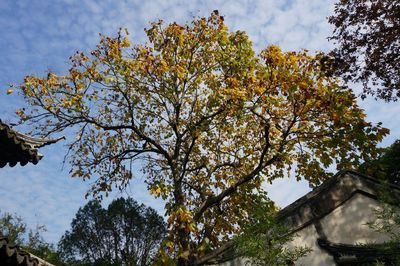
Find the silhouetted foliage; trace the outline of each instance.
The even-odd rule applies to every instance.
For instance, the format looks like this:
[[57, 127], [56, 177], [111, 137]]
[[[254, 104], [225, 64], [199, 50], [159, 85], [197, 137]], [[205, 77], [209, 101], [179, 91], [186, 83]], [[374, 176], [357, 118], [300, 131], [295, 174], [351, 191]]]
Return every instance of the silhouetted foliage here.
[[399, 233], [400, 223], [400, 217], [399, 196], [390, 192], [392, 190], [389, 186], [392, 184], [400, 185], [400, 140], [396, 140], [393, 144], [388, 147], [381, 149], [379, 158], [374, 160], [368, 161], [361, 165], [359, 169], [360, 172], [370, 175], [388, 182], [383, 187], [379, 194], [378, 198], [381, 203], [380, 207], [374, 210], [376, 219], [367, 223], [371, 228], [390, 237], [391, 238], [380, 247], [383, 249], [396, 255], [391, 258], [393, 262], [375, 265], [399, 265], [400, 261], [399, 251], [400, 243], [400, 237]]
[[329, 22], [335, 27], [334, 34], [330, 39], [334, 41], [339, 46], [330, 53], [335, 59], [332, 65], [336, 74], [340, 74], [346, 81], [361, 82], [363, 85], [363, 90], [362, 97], [366, 97], [367, 93], [373, 95], [386, 101], [397, 100], [400, 94], [400, 1], [396, 0], [340, 0], [335, 6], [334, 15], [329, 17]]
[[67, 231], [63, 236], [59, 244], [59, 250], [66, 262], [71, 265], [149, 265], [153, 259], [166, 232], [166, 226], [161, 216], [158, 215], [154, 209], [140, 205], [136, 201], [131, 198], [126, 199], [120, 198], [115, 200], [105, 209], [100, 205], [99, 201], [95, 200], [90, 201], [83, 207], [79, 209], [71, 224], [71, 231]]
[[381, 148], [381, 154], [378, 159], [366, 162], [360, 166], [359, 171], [366, 174], [389, 181], [391, 183], [398, 185], [400, 185], [400, 140], [396, 140], [392, 145], [386, 148]]

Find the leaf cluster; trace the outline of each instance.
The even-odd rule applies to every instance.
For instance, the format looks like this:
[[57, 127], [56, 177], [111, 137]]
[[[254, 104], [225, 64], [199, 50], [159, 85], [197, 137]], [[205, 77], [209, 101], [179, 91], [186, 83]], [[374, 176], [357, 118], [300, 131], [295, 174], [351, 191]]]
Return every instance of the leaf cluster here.
[[379, 153], [379, 157], [373, 160], [368, 160], [359, 166], [359, 171], [368, 175], [388, 181], [390, 183], [398, 185], [400, 184], [400, 140], [396, 140], [395, 142], [388, 147], [380, 149]]
[[289, 247], [288, 244], [295, 236], [295, 234], [291, 234], [289, 229], [282, 224], [277, 218], [277, 209], [274, 203], [264, 195], [260, 195], [253, 203], [251, 210], [246, 218], [242, 227], [243, 229], [240, 235], [234, 237], [235, 249], [235, 253], [242, 255], [247, 265], [255, 265], [266, 266], [291, 265], [300, 258], [306, 255], [311, 249], [307, 247]]
[[346, 81], [359, 82], [363, 84], [363, 90], [362, 97], [371, 94], [386, 101], [397, 100], [400, 96], [400, 44], [399, 40], [400, 32], [400, 2], [389, 0], [340, 0], [335, 6], [335, 10], [333, 15], [329, 17], [329, 22], [335, 27], [334, 34], [330, 39], [339, 46], [330, 53], [333, 58], [330, 65], [335, 73], [341, 75]]

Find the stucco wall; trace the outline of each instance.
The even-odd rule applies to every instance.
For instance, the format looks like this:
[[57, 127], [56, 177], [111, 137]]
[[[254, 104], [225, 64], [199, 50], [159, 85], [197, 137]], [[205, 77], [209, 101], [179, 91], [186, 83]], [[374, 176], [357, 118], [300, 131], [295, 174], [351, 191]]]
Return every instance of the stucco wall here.
[[[320, 226], [313, 224], [307, 226], [296, 232], [296, 236], [292, 242], [288, 244], [289, 247], [298, 246], [306, 246], [312, 249], [310, 253], [296, 262], [296, 265], [300, 265], [309, 266], [309, 265], [328, 266], [335, 265], [333, 257], [318, 246], [317, 239], [324, 235], [329, 241], [337, 243], [353, 244], [360, 243], [383, 242], [389, 238], [381, 234], [377, 233], [370, 229], [366, 223], [374, 220], [375, 215], [373, 210], [379, 206], [377, 201], [357, 192], [355, 195], [333, 211], [318, 221]], [[241, 266], [246, 265], [242, 259], [236, 259], [219, 265], [223, 266]], [[319, 228], [319, 232], [315, 229]]]
[[[366, 223], [375, 220], [374, 209], [379, 207], [378, 202], [362, 194], [357, 193], [351, 198], [319, 221], [322, 229], [322, 234], [324, 234], [329, 241], [337, 243], [354, 244], [360, 243], [383, 242], [389, 238], [370, 229]], [[290, 245], [300, 246], [306, 245], [314, 250], [295, 264], [298, 265], [317, 265], [326, 266], [335, 265], [333, 258], [324, 250], [320, 249], [317, 243], [317, 238], [323, 236], [317, 234], [314, 223], [297, 232], [298, 235]]]
[[242, 258], [236, 258], [233, 260], [229, 261], [216, 265], [219, 266], [244, 266], [246, 265], [244, 259]]
[[332, 242], [350, 244], [375, 242], [380, 243], [389, 239], [385, 236], [370, 229], [366, 223], [376, 220], [374, 210], [380, 206], [377, 201], [361, 194], [357, 193], [343, 205], [336, 209], [328, 215], [321, 219], [321, 224], [328, 240]]
[[292, 242], [287, 245], [290, 247], [296, 247], [305, 246], [313, 250], [306, 256], [299, 259], [296, 263], [296, 265], [305, 265], [303, 266], [315, 265], [322, 266], [335, 265], [332, 257], [325, 251], [321, 249], [318, 245], [317, 241], [318, 235], [314, 226], [312, 224], [308, 226], [297, 232], [295, 237]]

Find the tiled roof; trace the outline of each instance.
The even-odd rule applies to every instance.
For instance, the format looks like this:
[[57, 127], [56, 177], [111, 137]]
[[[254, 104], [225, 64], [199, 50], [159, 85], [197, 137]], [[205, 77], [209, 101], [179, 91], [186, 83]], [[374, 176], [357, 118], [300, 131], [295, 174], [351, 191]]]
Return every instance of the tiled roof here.
[[[278, 212], [278, 219], [285, 222], [286, 226], [292, 230], [296, 231], [323, 217], [341, 205], [356, 193], [360, 193], [371, 198], [377, 198], [378, 194], [384, 187], [384, 183], [380, 180], [349, 170], [342, 170], [329, 180]], [[390, 189], [392, 196], [400, 199], [400, 186], [388, 184], [386, 189]]]
[[[291, 232], [295, 232], [320, 219], [338, 207], [353, 196], [357, 192], [369, 197], [377, 198], [379, 192], [382, 188], [389, 189], [393, 197], [400, 199], [400, 186], [389, 184], [384, 185], [383, 181], [349, 170], [342, 170], [329, 180], [324, 183], [286, 207], [279, 211], [277, 218], [289, 228]], [[340, 260], [341, 265], [360, 265], [351, 263], [347, 264], [348, 254], [342, 251], [346, 248], [351, 246], [352, 256], [357, 259], [357, 256], [361, 256], [373, 251], [369, 248], [330, 242], [325, 240], [319, 240], [322, 247], [329, 252], [338, 257], [338, 261]], [[209, 261], [217, 264], [232, 260], [239, 256], [231, 249], [227, 249], [215, 259]], [[387, 254], [383, 251], [384, 252], [377, 257], [386, 259], [385, 255], [389, 256], [391, 251]], [[400, 247], [397, 249], [400, 251]]]
[[2, 236], [0, 231], [0, 265], [3, 266], [54, 266], [53, 264], [49, 263], [38, 257], [30, 253], [23, 250], [17, 245], [10, 243], [6, 237]]
[[40, 266], [39, 261], [38, 259], [31, 256], [31, 254], [20, 249], [19, 246], [11, 244], [8, 242], [7, 238], [3, 237], [0, 236], [0, 261], [1, 265], [8, 266], [8, 265], [23, 266]]
[[384, 244], [350, 245], [352, 244], [335, 243], [322, 239], [318, 239], [318, 244], [325, 250], [333, 256], [337, 265], [375, 265], [376, 261], [385, 262], [385, 265], [394, 265], [392, 260], [400, 253], [400, 243], [394, 243], [390, 246]]
[[0, 120], [0, 168], [1, 168], [8, 164], [12, 167], [16, 165], [18, 162], [23, 166], [30, 162], [36, 165], [43, 156], [38, 152], [38, 148], [54, 143], [63, 138], [55, 139], [47, 139], [35, 138], [25, 135], [14, 130], [9, 126]]

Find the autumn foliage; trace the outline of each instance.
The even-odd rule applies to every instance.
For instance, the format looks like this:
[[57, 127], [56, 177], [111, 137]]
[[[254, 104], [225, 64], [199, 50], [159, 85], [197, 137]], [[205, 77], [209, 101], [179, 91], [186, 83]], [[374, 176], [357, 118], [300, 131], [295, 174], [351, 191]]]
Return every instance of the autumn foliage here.
[[206, 254], [216, 249], [241, 230], [241, 225], [265, 181], [271, 182], [288, 174], [296, 175], [297, 179], [305, 178], [315, 185], [330, 177], [328, 168], [335, 165], [339, 168], [353, 168], [365, 158], [376, 156], [374, 147], [388, 131], [365, 121], [365, 114], [357, 105], [351, 90], [342, 86], [337, 78], [325, 76], [319, 65], [319, 55], [309, 55], [306, 51], [284, 52], [277, 46], [270, 46], [256, 54], [247, 35], [243, 31], [230, 32], [222, 17], [215, 11], [209, 18], [198, 18], [184, 25], [155, 22], [146, 30], [148, 43], [131, 45], [127, 32], [121, 30], [116, 37], [102, 36], [98, 47], [88, 55], [80, 52], [71, 57], [72, 66], [66, 75], [49, 74], [45, 77], [27, 76], [19, 87], [29, 107], [17, 111], [23, 121], [28, 121], [43, 137], [67, 130], [75, 132], [75, 138], [68, 143], [72, 176], [95, 181], [91, 191], [95, 196], [109, 191], [115, 186], [122, 190], [134, 176], [132, 168], [140, 166], [151, 194], [164, 199], [169, 228], [169, 235], [160, 254], [163, 264], [172, 263], [195, 265]]

